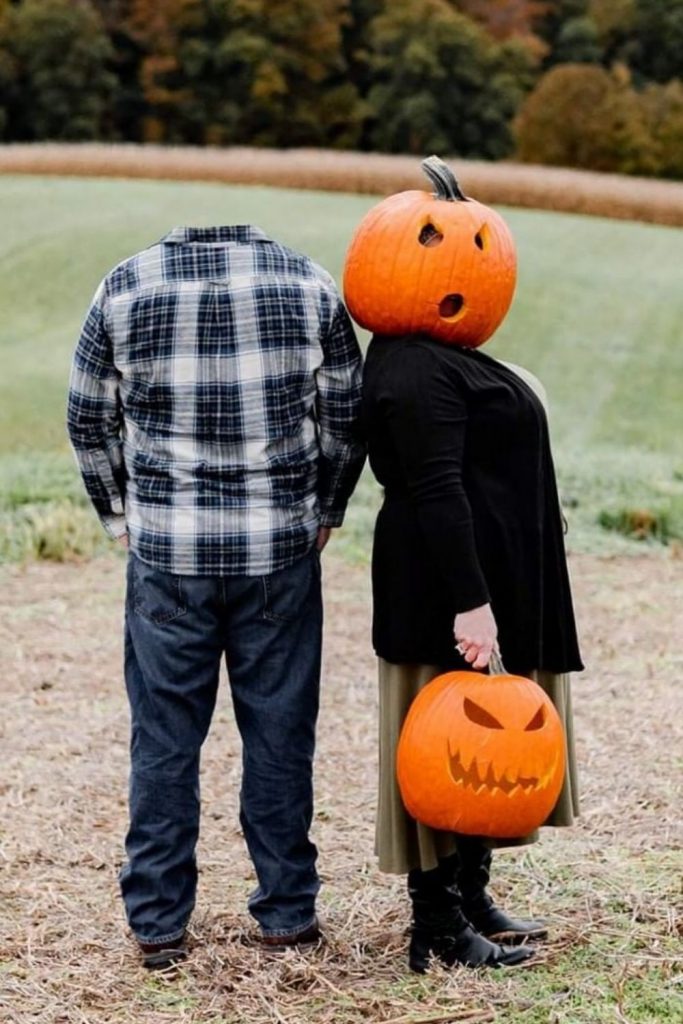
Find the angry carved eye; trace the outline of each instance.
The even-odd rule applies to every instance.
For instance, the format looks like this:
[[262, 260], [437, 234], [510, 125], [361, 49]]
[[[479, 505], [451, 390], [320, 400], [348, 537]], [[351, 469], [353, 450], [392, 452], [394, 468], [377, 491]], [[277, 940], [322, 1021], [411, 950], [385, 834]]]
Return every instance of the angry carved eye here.
[[534, 731], [542, 728], [545, 723], [545, 709], [542, 704], [531, 720], [525, 728], [525, 731]]
[[464, 710], [467, 717], [474, 723], [489, 729], [502, 729], [504, 728], [495, 717], [470, 699], [466, 697], [464, 700]]

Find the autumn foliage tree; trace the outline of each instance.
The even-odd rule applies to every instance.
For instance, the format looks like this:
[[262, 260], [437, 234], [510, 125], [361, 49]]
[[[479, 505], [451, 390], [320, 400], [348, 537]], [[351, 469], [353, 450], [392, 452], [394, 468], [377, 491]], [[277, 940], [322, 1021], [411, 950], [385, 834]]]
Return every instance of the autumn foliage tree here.
[[148, 112], [146, 136], [165, 140], [220, 144], [247, 141], [257, 144], [279, 145], [316, 144], [352, 144], [356, 138], [362, 109], [356, 89], [346, 77], [340, 31], [349, 0], [175, 0], [160, 5], [150, 0], [135, 0], [129, 22], [133, 34], [145, 50], [141, 75]]
[[630, 86], [628, 73], [623, 68], [611, 73], [600, 67], [580, 65], [558, 65], [545, 75], [523, 105], [516, 123], [519, 157], [525, 161], [627, 173], [652, 173], [655, 166], [655, 156], [644, 110], [639, 96]]
[[548, 12], [549, 3], [545, 0], [456, 0], [454, 6], [464, 14], [470, 17], [485, 27], [492, 37], [499, 40], [514, 38], [529, 39], [535, 36], [536, 23]]
[[523, 159], [683, 177], [683, 0], [0, 0], [0, 140], [92, 139], [223, 145], [326, 146], [422, 153], [429, 150], [490, 159], [514, 155], [517, 137]]
[[673, 80], [664, 85], [653, 83], [647, 86], [642, 96], [642, 103], [654, 153], [654, 172], [662, 177], [683, 178], [683, 84], [678, 80]]

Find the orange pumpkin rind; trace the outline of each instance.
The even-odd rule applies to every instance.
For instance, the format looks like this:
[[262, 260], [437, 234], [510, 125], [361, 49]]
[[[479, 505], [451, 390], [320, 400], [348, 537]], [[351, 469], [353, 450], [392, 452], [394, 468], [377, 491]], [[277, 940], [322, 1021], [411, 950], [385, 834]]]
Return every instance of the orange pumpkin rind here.
[[449, 167], [435, 155], [422, 162], [423, 169], [435, 187], [435, 193], [412, 190], [392, 195], [372, 208], [359, 224], [347, 252], [343, 284], [346, 303], [352, 316], [363, 327], [381, 336], [423, 333], [443, 342], [473, 347], [483, 344], [502, 322], [511, 304], [516, 281], [516, 256], [513, 238], [503, 218], [492, 209], [464, 195]]
[[559, 715], [544, 691], [534, 681], [514, 675], [483, 675], [473, 672], [451, 672], [438, 677], [422, 689], [411, 706], [403, 726], [397, 752], [397, 776], [405, 808], [417, 820], [438, 830], [499, 838], [518, 838], [530, 834], [546, 820], [557, 802], [565, 774], [565, 737]]

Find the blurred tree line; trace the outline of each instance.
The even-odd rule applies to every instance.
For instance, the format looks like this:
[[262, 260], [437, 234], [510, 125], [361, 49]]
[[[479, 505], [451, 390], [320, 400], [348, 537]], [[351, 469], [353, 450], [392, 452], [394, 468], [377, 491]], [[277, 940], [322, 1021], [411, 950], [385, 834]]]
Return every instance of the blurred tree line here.
[[7, 141], [60, 140], [145, 141], [218, 145], [319, 146], [417, 153], [432, 151], [492, 159], [516, 155], [523, 160], [683, 178], [683, 0], [0, 0], [0, 139]]

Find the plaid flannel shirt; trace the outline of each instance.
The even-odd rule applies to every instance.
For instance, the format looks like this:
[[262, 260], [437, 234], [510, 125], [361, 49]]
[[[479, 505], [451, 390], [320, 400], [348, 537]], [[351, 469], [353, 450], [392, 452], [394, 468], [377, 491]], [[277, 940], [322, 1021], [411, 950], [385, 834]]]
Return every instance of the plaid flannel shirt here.
[[351, 324], [331, 277], [309, 259], [272, 240], [255, 226], [176, 228], [155, 245], [119, 265], [102, 281], [86, 318], [73, 360], [68, 406], [68, 428], [86, 489], [108, 533], [115, 538], [128, 533], [131, 550], [142, 560], [170, 573], [198, 575], [262, 575], [289, 565], [311, 548], [320, 526], [339, 526], [364, 460], [364, 449], [355, 434], [361, 387], [361, 355]]

